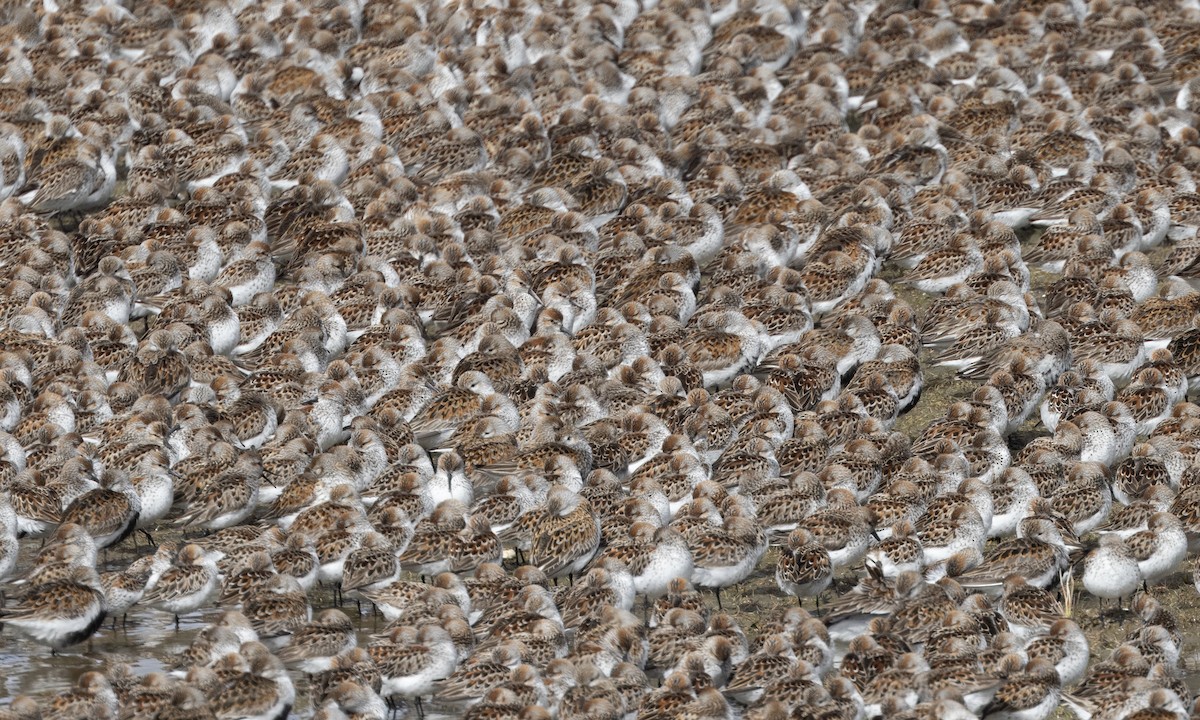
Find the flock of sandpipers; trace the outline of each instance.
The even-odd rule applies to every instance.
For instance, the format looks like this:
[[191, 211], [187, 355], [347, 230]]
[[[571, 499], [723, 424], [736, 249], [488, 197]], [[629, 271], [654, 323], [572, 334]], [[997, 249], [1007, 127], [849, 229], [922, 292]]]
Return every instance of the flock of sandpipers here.
[[[1200, 5], [1194, 0], [883, 0], [459, 0], [44, 0], [0, 3], [0, 640], [74, 654], [126, 624], [203, 624], [187, 651], [143, 676], [102, 659], [68, 691], [10, 699], [0, 720], [283, 720], [297, 708], [321, 720], [372, 720], [436, 712], [474, 720], [858, 720], [868, 718], [1040, 720], [1067, 706], [1082, 720], [1166, 720], [1199, 716], [1186, 669], [1193, 628], [1176, 612], [1200, 535], [1200, 407], [1187, 399], [1200, 370]], [[1086, 600], [1131, 632], [1110, 654], [1091, 645], [1079, 604]], [[777, 585], [781, 602], [770, 613], [741, 607]]]

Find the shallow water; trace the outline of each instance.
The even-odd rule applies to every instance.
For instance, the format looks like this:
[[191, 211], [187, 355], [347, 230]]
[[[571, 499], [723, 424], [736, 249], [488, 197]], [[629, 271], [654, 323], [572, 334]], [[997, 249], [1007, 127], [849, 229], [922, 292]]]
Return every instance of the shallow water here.
[[[0, 632], [0, 703], [23, 693], [43, 699], [74, 685], [81, 674], [90, 671], [104, 671], [116, 664], [128, 664], [139, 678], [151, 672], [171, 672], [174, 665], [172, 659], [188, 647], [200, 630], [217, 619], [226, 608], [213, 608], [181, 617], [178, 631], [171, 614], [135, 606], [124, 622], [118, 617], [115, 629], [110, 617], [91, 640], [54, 655], [45, 647], [12, 632]], [[360, 646], [369, 644], [371, 635], [382, 630], [387, 622], [364, 606], [362, 615], [358, 617]], [[302, 717], [311, 714], [304, 673], [293, 672], [298, 695], [292, 715]], [[314, 612], [330, 605], [328, 593], [315, 592]], [[347, 602], [342, 609], [354, 620], [357, 610], [354, 602]]]
[[[5, 696], [24, 694], [43, 696], [72, 686], [83, 672], [102, 671], [115, 664], [127, 663], [138, 677], [150, 672], [170, 670], [170, 658], [187, 648], [198, 631], [222, 613], [223, 608], [213, 608], [181, 617], [177, 632], [172, 615], [148, 608], [135, 606], [124, 620], [117, 618], [115, 630], [112, 617], [106, 617], [103, 625], [90, 640], [52, 656], [48, 648], [11, 631], [0, 632], [0, 666], [8, 670], [3, 677]], [[142, 544], [135, 548], [132, 537], [116, 547], [101, 552], [98, 570], [102, 573], [126, 567], [138, 557], [152, 553], [155, 548]], [[22, 539], [19, 571], [30, 567], [42, 544], [40, 539]], [[165, 530], [154, 533], [159, 541], [180, 540], [180, 534]]]
[[[171, 614], [135, 605], [124, 619], [107, 617], [103, 625], [91, 639], [53, 655], [48, 648], [11, 631], [0, 631], [0, 703], [23, 694], [45, 699], [74, 685], [81, 674], [90, 671], [104, 671], [117, 664], [127, 664], [138, 678], [150, 672], [170, 672], [174, 666], [173, 658], [188, 647], [200, 630], [218, 618], [228, 608], [216, 606], [180, 617], [178, 630]], [[107, 560], [102, 552], [99, 571], [105, 572], [126, 567], [139, 556], [151, 554], [152, 549], [143, 544], [135, 549], [130, 539], [119, 546], [108, 550]], [[360, 644], [368, 644], [371, 635], [384, 626], [383, 618], [365, 614], [360, 619]], [[310, 715], [303, 674], [295, 673], [293, 679], [297, 684], [296, 715]], [[26, 539], [21, 541], [21, 568], [28, 568], [41, 545], [40, 540]], [[330, 606], [331, 595], [318, 587], [309, 596], [315, 610]], [[156, 539], [188, 542], [180, 536], [165, 529], [155, 533]], [[352, 619], [355, 615], [356, 607], [352, 601], [343, 608]]]
[[131, 613], [127, 626], [122, 626], [119, 618], [116, 630], [112, 628], [111, 619], [106, 619], [106, 624], [90, 641], [53, 656], [47, 648], [11, 632], [0, 633], [0, 666], [4, 667], [2, 694], [7, 697], [23, 694], [44, 695], [71, 687], [81, 674], [88, 671], [103, 671], [115, 663], [125, 663], [131, 666], [136, 675], [169, 670], [167, 659], [185, 649], [199, 630], [211, 619], [219, 615], [219, 610], [182, 617], [178, 633], [171, 615], [147, 609]]

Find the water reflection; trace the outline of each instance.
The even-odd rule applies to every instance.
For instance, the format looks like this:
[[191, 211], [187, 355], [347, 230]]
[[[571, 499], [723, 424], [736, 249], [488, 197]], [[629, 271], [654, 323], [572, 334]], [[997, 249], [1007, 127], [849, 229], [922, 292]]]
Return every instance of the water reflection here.
[[129, 616], [127, 627], [118, 618], [116, 631], [112, 629], [111, 619], [106, 619], [106, 625], [91, 640], [57, 655], [51, 655], [47, 648], [11, 632], [0, 633], [0, 665], [8, 669], [3, 677], [5, 697], [27, 694], [43, 697], [73, 686], [81, 673], [93, 670], [104, 670], [116, 663], [127, 663], [137, 676], [168, 669], [167, 659], [185, 649], [199, 630], [221, 613], [217, 610], [181, 618], [180, 630], [176, 633], [172, 616], [151, 610]]
[[[11, 632], [0, 632], [0, 705], [18, 695], [32, 695], [41, 701], [74, 685], [81, 674], [90, 671], [105, 671], [116, 663], [128, 664], [137, 678], [152, 672], [170, 672], [173, 668], [173, 658], [186, 649], [201, 629], [218, 619], [225, 608], [215, 608], [181, 617], [178, 632], [170, 614], [135, 606], [124, 624], [118, 617], [115, 631], [110, 617], [89, 643], [83, 643], [57, 655], [51, 655], [49, 649]], [[367, 611], [358, 617], [360, 646], [369, 644], [371, 635], [381, 631], [386, 623], [382, 618]], [[308, 716], [311, 712], [307, 695], [307, 682], [302, 673], [293, 672], [298, 694], [292, 716]], [[342, 608], [353, 620], [358, 612], [354, 603], [348, 603]], [[330, 605], [329, 599], [321, 597], [322, 603], [314, 602], [314, 610]]]

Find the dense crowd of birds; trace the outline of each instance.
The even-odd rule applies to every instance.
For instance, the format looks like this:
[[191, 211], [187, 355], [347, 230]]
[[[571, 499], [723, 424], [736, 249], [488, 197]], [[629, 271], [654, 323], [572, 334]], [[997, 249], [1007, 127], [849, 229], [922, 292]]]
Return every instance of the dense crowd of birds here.
[[[1184, 666], [1183, 626], [1158, 590], [1178, 580], [1200, 531], [1200, 407], [1186, 399], [1200, 368], [1200, 194], [1200, 9], [1194, 1], [736, 0], [463, 1], [197, 0], [115, 3], [49, 0], [0, 3], [0, 564], [2, 637], [70, 652], [128, 619], [167, 626], [192, 613], [208, 621], [184, 654], [141, 677], [122, 664], [83, 674], [71, 690], [10, 701], [2, 720], [280, 720], [300, 706], [324, 720], [438, 712], [476, 720], [885, 718], [1040, 720], [1066, 704], [1083, 720], [1195, 718]], [[1094, 653], [1074, 611], [1081, 597], [1097, 597], [1134, 630], [1110, 655]], [[901, 433], [896, 421], [919, 402], [926, 375], [968, 381], [927, 426]], [[791, 602], [752, 623], [728, 588], [772, 577]], [[384, 626], [364, 637], [361, 616], [377, 613]]]

